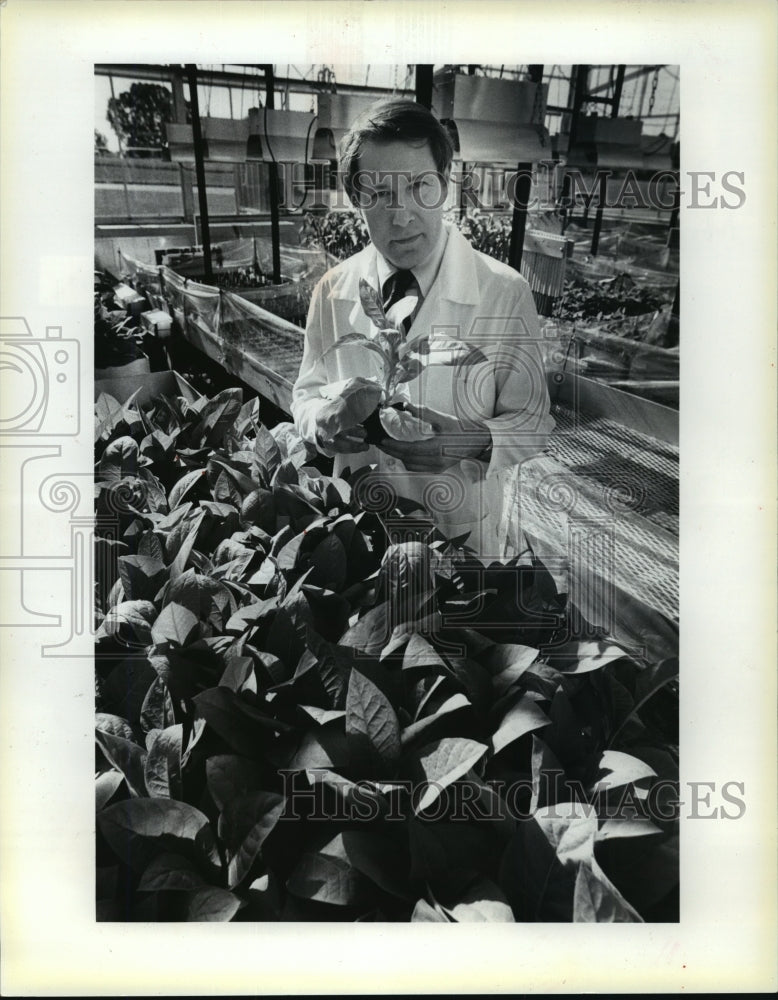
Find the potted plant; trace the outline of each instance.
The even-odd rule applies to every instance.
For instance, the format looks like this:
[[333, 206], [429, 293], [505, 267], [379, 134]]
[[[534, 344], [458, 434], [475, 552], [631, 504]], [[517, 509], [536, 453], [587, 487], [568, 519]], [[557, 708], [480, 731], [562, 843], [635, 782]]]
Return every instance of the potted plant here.
[[378, 292], [364, 279], [359, 279], [361, 306], [373, 325], [367, 335], [355, 331], [341, 338], [325, 352], [324, 358], [347, 346], [358, 345], [378, 355], [381, 361], [382, 378], [357, 376], [321, 387], [320, 394], [327, 399], [345, 399], [350, 401], [350, 410], [356, 414], [369, 413], [361, 422], [367, 433], [368, 444], [378, 444], [387, 437], [403, 441], [425, 440], [435, 436], [436, 432], [432, 425], [416, 416], [408, 407], [409, 400], [406, 384], [416, 379], [428, 364], [467, 366], [486, 361], [483, 351], [470, 344], [434, 333], [405, 342], [402, 330], [398, 328], [398, 319], [388, 319]]

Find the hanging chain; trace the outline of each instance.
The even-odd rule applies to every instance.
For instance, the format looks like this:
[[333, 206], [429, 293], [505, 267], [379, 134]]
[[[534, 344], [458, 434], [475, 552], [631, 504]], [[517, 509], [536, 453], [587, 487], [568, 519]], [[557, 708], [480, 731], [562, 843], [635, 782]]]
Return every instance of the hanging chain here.
[[650, 117], [652, 113], [654, 105], [658, 83], [659, 73], [659, 68], [655, 72], [652, 80], [651, 91], [648, 108], [648, 116]]

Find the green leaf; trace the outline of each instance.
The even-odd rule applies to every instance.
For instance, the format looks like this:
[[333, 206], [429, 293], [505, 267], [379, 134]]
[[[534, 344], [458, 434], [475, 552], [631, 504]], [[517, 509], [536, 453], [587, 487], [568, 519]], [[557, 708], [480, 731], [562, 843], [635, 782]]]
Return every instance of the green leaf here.
[[176, 603], [187, 609], [199, 619], [206, 617], [209, 609], [209, 603], [202, 584], [207, 578], [197, 573], [195, 569], [191, 567], [180, 572], [170, 583], [166, 590], [164, 604]]
[[493, 752], [497, 754], [506, 747], [530, 732], [548, 725], [550, 721], [534, 700], [525, 695], [508, 710], [491, 739]]
[[383, 693], [374, 683], [355, 668], [351, 671], [346, 702], [345, 731], [348, 739], [354, 743], [355, 750], [365, 749], [385, 765], [393, 765], [399, 758], [401, 749], [398, 720], [392, 705]]
[[499, 884], [508, 897], [518, 921], [572, 921], [575, 883], [579, 865], [592, 861], [594, 839], [597, 829], [597, 817], [593, 807], [581, 803], [566, 802], [540, 809], [527, 821], [518, 823], [514, 837], [503, 858]]
[[249, 656], [235, 656], [230, 658], [224, 671], [219, 681], [219, 685], [227, 688], [236, 693], [243, 691], [250, 691], [256, 694], [257, 690], [257, 683], [253, 659]]
[[413, 380], [421, 375], [425, 367], [418, 358], [407, 357], [396, 366], [393, 381], [395, 385], [403, 384]]
[[[226, 456], [213, 454], [209, 457], [208, 464], [209, 477], [213, 476], [211, 481], [215, 483], [219, 474], [219, 470], [223, 471], [232, 482], [239, 492], [241, 499], [236, 505], [240, 506], [242, 499], [257, 488], [257, 483]], [[225, 499], [229, 502], [235, 502], [226, 498], [221, 498], [214, 496], [214, 499]]]
[[223, 440], [225, 435], [232, 425], [240, 412], [242, 404], [242, 390], [238, 388], [228, 388], [221, 391], [207, 402], [201, 413], [201, 421], [190, 431], [189, 440], [197, 447], [205, 447], [214, 448], [219, 447]]
[[153, 600], [168, 574], [164, 563], [156, 559], [140, 555], [118, 557], [119, 572], [124, 590], [125, 597], [129, 600]]
[[153, 729], [164, 730], [175, 723], [174, 708], [170, 694], [163, 680], [158, 676], [150, 686], [144, 699], [140, 714], [140, 722], [142, 730], [147, 733]]
[[206, 482], [205, 477], [206, 473], [206, 469], [196, 469], [187, 473], [177, 481], [171, 489], [168, 498], [168, 503], [171, 510], [175, 509], [187, 498], [191, 500], [198, 496], [198, 490], [202, 491], [202, 486]]
[[159, 731], [147, 752], [144, 772], [146, 786], [151, 797], [180, 799], [183, 797], [181, 780], [183, 727], [180, 723]]
[[205, 880], [190, 859], [182, 855], [173, 853], [162, 853], [152, 860], [141, 876], [138, 886], [138, 890], [147, 892], [166, 891], [191, 891], [205, 885]]
[[661, 835], [626, 837], [610, 836], [595, 843], [596, 857], [599, 865], [618, 889], [641, 914], [645, 913], [648, 909], [678, 890], [679, 878], [679, 837], [675, 835], [666, 839]]
[[368, 318], [380, 329], [392, 328], [392, 324], [386, 317], [381, 297], [378, 291], [371, 286], [364, 278], [360, 278], [359, 285], [359, 292], [362, 308]]
[[205, 513], [202, 509], [198, 511], [191, 520], [186, 536], [177, 551], [170, 568], [170, 580], [175, 581], [179, 575], [183, 573], [186, 568], [187, 563], [195, 544]]
[[678, 659], [672, 658], [663, 661], [639, 673], [636, 683], [633, 697], [634, 703], [628, 712], [619, 722], [611, 735], [608, 746], [612, 746], [616, 739], [630, 719], [634, 718], [642, 707], [663, 687], [678, 676]]
[[433, 743], [419, 751], [415, 768], [429, 785], [413, 808], [417, 813], [422, 812], [435, 802], [443, 789], [465, 775], [481, 758], [488, 751], [486, 746], [472, 740], [460, 738], [444, 738]]
[[549, 663], [555, 669], [565, 674], [580, 674], [600, 669], [611, 664], [620, 659], [627, 657], [627, 654], [621, 647], [603, 640], [583, 640], [569, 643], [564, 646], [554, 650], [549, 657]]
[[430, 643], [421, 634], [415, 633], [410, 636], [403, 657], [403, 670], [420, 669], [430, 669], [450, 676], [452, 672], [448, 665]]
[[345, 718], [345, 710], [332, 710], [324, 709], [314, 705], [306, 705], [302, 704], [297, 706], [320, 725], [325, 725], [330, 722], [337, 721]]
[[193, 701], [197, 711], [201, 714], [211, 728], [231, 747], [239, 754], [255, 758], [263, 747], [268, 733], [283, 730], [288, 726], [259, 711], [253, 711], [250, 718], [245, 713], [245, 709], [250, 707], [239, 696], [226, 688], [216, 687], [205, 690], [194, 696]]
[[401, 742], [404, 749], [448, 715], [461, 709], [471, 707], [471, 703], [463, 693], [459, 692], [446, 699], [434, 714], [421, 718], [408, 726], [401, 732]]
[[313, 769], [317, 770], [348, 766], [351, 759], [349, 748], [345, 735], [334, 727], [321, 727], [304, 734], [299, 746], [288, 766], [292, 769], [299, 770]]
[[107, 446], [100, 459], [98, 466], [98, 475], [101, 480], [107, 482], [117, 482], [126, 477], [137, 476], [138, 468], [139, 445], [132, 437], [124, 436], [113, 441]]
[[143, 796], [147, 794], [144, 778], [145, 751], [135, 743], [123, 738], [104, 731], [96, 730], [96, 741], [109, 763], [122, 773], [132, 794], [136, 796]]
[[348, 564], [347, 553], [342, 543], [335, 533], [330, 533], [316, 547], [310, 557], [313, 570], [307, 580], [309, 584], [319, 586], [337, 592], [343, 589], [347, 580]]
[[[347, 830], [334, 839], [341, 842], [344, 856], [351, 865], [386, 892], [403, 899], [411, 898], [407, 882], [408, 860], [392, 839], [372, 831]], [[330, 845], [322, 849], [326, 853], [330, 853]]]
[[[506, 643], [492, 645], [485, 650], [480, 659], [492, 675], [495, 682], [506, 671], [511, 670], [511, 683], [519, 677], [537, 660], [539, 652], [536, 648], [520, 644]], [[508, 689], [503, 683], [503, 690]]]
[[214, 500], [224, 505], [229, 505], [235, 509], [239, 508], [243, 500], [242, 494], [233, 480], [225, 470], [221, 470], [217, 478], [213, 487], [213, 492]]
[[340, 906], [353, 906], [361, 904], [366, 895], [366, 878], [346, 861], [320, 853], [304, 853], [287, 882], [287, 887], [290, 892], [299, 897]]
[[275, 439], [268, 429], [260, 424], [257, 429], [254, 447], [254, 453], [256, 461], [263, 474], [266, 485], [270, 484], [276, 471], [282, 462], [281, 452]]
[[226, 802], [219, 818], [218, 831], [227, 848], [228, 862], [228, 884], [232, 889], [246, 877], [259, 854], [263, 843], [274, 828], [285, 808], [286, 801], [283, 796], [268, 791], [256, 791]]
[[166, 642], [175, 642], [184, 647], [192, 636], [198, 625], [198, 618], [186, 607], [173, 601], [165, 606], [152, 627], [151, 635], [155, 644], [160, 644]]
[[103, 810], [98, 816], [98, 825], [109, 844], [121, 861], [137, 871], [143, 871], [154, 856], [166, 851], [181, 853], [196, 861], [201, 860], [214, 868], [220, 868], [220, 861], [211, 827], [206, 816], [189, 804], [169, 799], [138, 798], [119, 802]]
[[377, 656], [381, 653], [391, 636], [392, 630], [390, 623], [392, 610], [389, 601], [377, 605], [358, 620], [339, 640], [340, 646], [346, 646], [359, 650], [369, 656]]
[[151, 624], [156, 616], [157, 610], [151, 602], [143, 600], [131, 600], [119, 603], [109, 611], [97, 631], [95, 636], [98, 640], [115, 636], [125, 640], [128, 645], [147, 646], [151, 640]]
[[607, 878], [594, 859], [589, 863], [579, 864], [575, 884], [573, 908], [573, 919], [575, 923], [588, 922], [606, 923], [617, 922], [642, 922], [641, 917]]
[[[102, 701], [105, 707], [128, 722], [135, 730], [139, 727], [142, 705], [149, 688], [156, 675], [151, 664], [145, 656], [130, 655], [116, 666], [101, 684]], [[133, 741], [140, 742], [137, 736], [132, 736]]]
[[124, 780], [124, 775], [118, 770], [112, 769], [102, 773], [97, 776], [95, 785], [96, 811], [98, 812], [106, 806]]
[[449, 923], [451, 922], [442, 909], [438, 906], [433, 907], [423, 899], [419, 899], [414, 908], [411, 918], [411, 922], [436, 922]]
[[480, 878], [471, 884], [455, 905], [446, 908], [456, 922], [489, 922], [510, 923], [515, 922], [512, 910], [504, 894], [493, 882], [485, 878]]
[[160, 566], [164, 566], [164, 552], [161, 540], [153, 531], [150, 530], [143, 533], [138, 544], [138, 556], [142, 556], [150, 559], [156, 564]]
[[208, 758], [206, 762], [206, 776], [209, 793], [220, 811], [224, 810], [228, 803], [258, 789], [261, 777], [261, 766], [255, 761], [235, 755], [216, 755]]
[[644, 818], [612, 818], [604, 821], [596, 833], [596, 843], [621, 838], [634, 838], [659, 835], [661, 831], [649, 820]]
[[656, 777], [656, 773], [649, 765], [635, 757], [628, 754], [616, 751], [608, 750], [603, 753], [600, 759], [598, 777], [593, 786], [593, 791], [597, 793]]
[[368, 799], [371, 815], [375, 809], [375, 815], [383, 815], [389, 807], [383, 793], [375, 784], [364, 781], [357, 783], [338, 773], [323, 767], [306, 769], [306, 776], [312, 785], [322, 785], [332, 789], [337, 795], [341, 797], [348, 807], [362, 812], [368, 805]]
[[426, 879], [440, 877], [447, 879], [458, 869], [472, 869], [474, 865], [480, 865], [493, 858], [501, 843], [487, 828], [486, 824], [457, 821], [442, 821], [430, 822], [411, 819], [408, 823], [409, 842], [411, 854], [411, 879]]
[[531, 771], [532, 777], [532, 791], [530, 811], [534, 812], [540, 808], [547, 807], [556, 800], [557, 782], [564, 779], [564, 770], [556, 757], [543, 740], [533, 734], [532, 739]]
[[116, 399], [107, 393], [101, 392], [95, 403], [95, 443], [109, 436], [121, 418], [122, 406]]
[[420, 720], [426, 715], [433, 715], [437, 712], [448, 696], [446, 681], [447, 675], [440, 674], [430, 677], [424, 677], [415, 683], [414, 696], [419, 699], [413, 719]]
[[597, 831], [597, 820], [595, 808], [587, 803], [573, 802], [563, 802], [539, 808], [532, 818], [553, 848], [560, 863], [564, 865], [576, 865], [583, 862], [589, 863], [593, 857], [594, 841]]
[[120, 737], [131, 742], [137, 743], [134, 733], [132, 728], [126, 720], [116, 715], [110, 713], [98, 712], [95, 717], [96, 730], [115, 736]]
[[188, 899], [184, 917], [187, 922], [217, 922], [230, 922], [240, 908], [241, 904], [239, 898], [229, 891], [213, 886], [209, 886], [192, 892]]

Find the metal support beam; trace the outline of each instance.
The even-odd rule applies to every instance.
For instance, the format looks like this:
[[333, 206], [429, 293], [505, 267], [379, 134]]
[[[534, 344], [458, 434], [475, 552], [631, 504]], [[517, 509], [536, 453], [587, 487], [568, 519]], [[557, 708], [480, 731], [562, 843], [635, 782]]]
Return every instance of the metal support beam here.
[[[280, 255], [279, 200], [279, 190], [278, 169], [276, 161], [273, 157], [268, 165], [269, 187], [269, 195], [271, 222], [272, 256], [273, 284], [281, 284]], [[274, 111], [274, 73], [272, 64], [265, 64], [266, 93], [266, 108]]]
[[513, 211], [511, 237], [509, 251], [508, 264], [516, 270], [520, 272], [528, 208], [531, 190], [532, 176], [532, 165], [528, 163], [518, 163]]
[[603, 213], [607, 196], [607, 183], [609, 171], [599, 171], [599, 183], [598, 204], [596, 212], [591, 248], [591, 255], [597, 256], [602, 223]]
[[617, 73], [614, 91], [611, 116], [615, 118], [619, 113], [619, 109], [623, 87], [626, 67], [622, 64], [617, 66]]
[[433, 64], [416, 64], [416, 102], [429, 109], [432, 105], [433, 81]]
[[206, 283], [213, 284], [213, 278], [210, 241], [210, 234], [203, 150], [203, 142], [200, 122], [199, 103], [197, 89], [197, 72], [195, 64], [187, 64], [186, 68], [189, 86], [192, 117], [193, 143], [198, 191], [198, 198], [200, 209], [204, 265], [204, 277]]
[[173, 99], [173, 119], [176, 124], [187, 124], [187, 112], [183, 86], [184, 77], [181, 71], [174, 67], [171, 71], [171, 79]]
[[575, 84], [572, 113], [569, 137], [569, 147], [571, 148], [575, 144], [577, 133], [578, 121], [587, 93], [589, 69], [589, 65], [577, 65], [575, 73]]

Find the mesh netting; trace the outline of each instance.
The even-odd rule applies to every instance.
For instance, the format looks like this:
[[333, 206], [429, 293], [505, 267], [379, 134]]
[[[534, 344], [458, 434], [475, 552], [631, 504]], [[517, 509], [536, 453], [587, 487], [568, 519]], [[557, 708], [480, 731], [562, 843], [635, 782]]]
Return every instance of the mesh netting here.
[[517, 527], [545, 540], [577, 566], [577, 572], [597, 575], [673, 620], [678, 618], [678, 448], [602, 417], [589, 417], [555, 404], [552, 411], [556, 424], [545, 455], [521, 467], [512, 501], [518, 514]]
[[[211, 244], [211, 254], [214, 276], [218, 278], [220, 272], [253, 268], [258, 274], [270, 276], [273, 269], [271, 238], [256, 236]], [[302, 280], [317, 280], [338, 261], [324, 250], [282, 245], [279, 252], [282, 280], [295, 282]], [[166, 262], [172, 269], [184, 276], [203, 276], [204, 262], [202, 253], [181, 254], [177, 258], [169, 254]]]
[[303, 351], [303, 330], [292, 323], [237, 294], [193, 281], [164, 266], [152, 267], [125, 257], [127, 273], [136, 289], [150, 296], [161, 292], [158, 307], [167, 309], [175, 319], [182, 332], [201, 344], [204, 340], [217, 349], [219, 362], [229, 373], [238, 374], [241, 370], [243, 357], [252, 357], [289, 384], [289, 392], [299, 369]]

